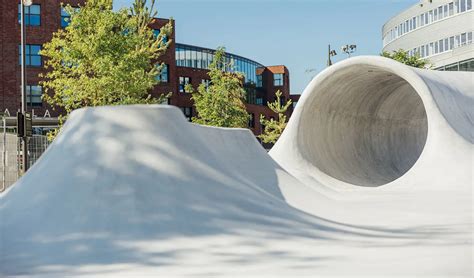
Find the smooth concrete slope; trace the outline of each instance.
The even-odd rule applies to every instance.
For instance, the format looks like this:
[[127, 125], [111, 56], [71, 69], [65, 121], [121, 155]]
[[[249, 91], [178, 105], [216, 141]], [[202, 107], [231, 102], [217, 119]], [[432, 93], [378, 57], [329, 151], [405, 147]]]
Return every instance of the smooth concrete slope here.
[[[315, 191], [338, 201], [321, 206], [314, 202], [302, 202], [297, 198], [287, 198], [290, 204], [306, 212], [342, 222], [357, 225], [364, 223], [392, 229], [410, 226], [412, 231], [424, 231], [439, 242], [446, 242], [443, 247], [436, 246], [435, 250], [464, 260], [447, 264], [446, 258], [429, 255], [422, 259], [414, 254], [430, 249], [423, 240], [417, 241], [418, 249], [405, 253], [421, 267], [443, 263], [444, 267], [438, 272], [426, 271], [425, 275], [446, 276], [448, 268], [457, 267], [459, 276], [473, 276], [474, 257], [473, 240], [474, 106], [474, 74], [467, 72], [444, 72], [416, 69], [382, 57], [356, 57], [333, 65], [315, 77], [305, 90], [282, 136], [270, 152], [271, 157], [302, 183]], [[396, 248], [387, 250], [381, 252], [393, 252]]]
[[[167, 276], [190, 274], [212, 275], [230, 273], [238, 274], [279, 273], [304, 273], [323, 262], [326, 255], [307, 250], [311, 246], [342, 240], [356, 244], [373, 236], [385, 235], [389, 238], [395, 238], [390, 231], [351, 226], [307, 215], [287, 205], [281, 191], [285, 184], [298, 187], [299, 182], [282, 170], [268, 155], [249, 130], [205, 127], [188, 123], [179, 109], [171, 106], [126, 106], [80, 109], [71, 115], [59, 136], [26, 175], [0, 197], [0, 276], [19, 275], [65, 276], [79, 274], [112, 275], [163, 274]], [[286, 188], [288, 195], [303, 194], [309, 197], [312, 193]]]
[[267, 154], [248, 130], [205, 127], [188, 123], [178, 109], [170, 106], [131, 106], [82, 109], [72, 114], [60, 135], [27, 174], [0, 196], [0, 276], [34, 274], [45, 276], [91, 275], [110, 276], [162, 275], [168, 277], [179, 275], [224, 276], [347, 276], [414, 276], [473, 277], [472, 234], [473, 230], [472, 161], [472, 74], [435, 72], [411, 69], [395, 62], [375, 57], [351, 58], [332, 66], [313, 80], [303, 94], [285, 132], [270, 153], [274, 160]]

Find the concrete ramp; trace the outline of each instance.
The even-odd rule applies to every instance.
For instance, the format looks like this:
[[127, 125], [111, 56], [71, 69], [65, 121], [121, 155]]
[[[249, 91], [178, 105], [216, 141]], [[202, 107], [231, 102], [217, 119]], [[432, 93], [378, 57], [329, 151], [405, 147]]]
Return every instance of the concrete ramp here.
[[81, 109], [72, 113], [59, 136], [26, 175], [0, 196], [0, 276], [35, 275], [47, 277], [84, 276], [134, 277], [144, 275], [169, 277], [196, 276], [320, 277], [329, 276], [416, 276], [473, 277], [472, 230], [473, 224], [472, 165], [472, 73], [449, 73], [418, 70], [379, 57], [360, 57], [338, 63], [322, 73], [311, 82], [301, 98], [286, 130], [269, 156], [249, 130], [206, 127], [188, 123], [179, 109], [171, 106], [124, 106]]

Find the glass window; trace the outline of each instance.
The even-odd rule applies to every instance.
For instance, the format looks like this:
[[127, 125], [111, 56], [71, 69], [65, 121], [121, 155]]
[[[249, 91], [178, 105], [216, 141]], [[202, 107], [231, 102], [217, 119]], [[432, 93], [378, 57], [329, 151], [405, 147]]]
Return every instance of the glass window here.
[[259, 97], [260, 98], [256, 98], [256, 104], [259, 105], [263, 105], [263, 98]]
[[449, 39], [447, 38], [445, 39], [444, 40], [444, 51], [448, 51], [449, 49]]
[[201, 83], [204, 84], [205, 88], [208, 89], [211, 83], [212, 82], [208, 79], [203, 79], [202, 78]]
[[[32, 5], [24, 7], [25, 26], [40, 26], [41, 24], [41, 6], [37, 4]], [[21, 23], [21, 4], [18, 4], [18, 22]]]
[[272, 75], [274, 76], [274, 86], [283, 86], [283, 74], [280, 73]]
[[470, 10], [472, 9], [472, 0], [467, 0], [466, 6], [468, 7], [465, 9]]
[[263, 78], [261, 74], [260, 74], [258, 75], [257, 76], [256, 87], [260, 88], [263, 87]]
[[456, 64], [445, 66], [445, 71], [458, 71], [458, 65], [456, 62]]
[[439, 53], [439, 49], [438, 42], [437, 40], [434, 45], [435, 45], [434, 48], [434, 54], [438, 54]]
[[191, 67], [196, 68], [197, 68], [197, 52], [196, 50], [192, 50], [190, 51], [191, 55]]
[[203, 59], [204, 59], [205, 67], [203, 68], [207, 69], [209, 66], [211, 62], [211, 53], [210, 53], [206, 51], [204, 54]]
[[196, 55], [197, 68], [201, 69], [203, 68], [202, 65], [202, 51], [198, 51], [197, 50]]
[[450, 65], [449, 65], [445, 67], [445, 70], [448, 71], [457, 71], [459, 70], [458, 63]]
[[438, 18], [439, 20], [443, 19], [443, 7], [441, 6], [439, 7], [438, 8]]
[[[156, 39], [157, 38], [158, 38], [159, 35], [161, 31], [159, 30], [161, 29], [155, 29], [154, 28], [153, 33]], [[165, 43], [167, 43], [168, 39], [166, 35], [163, 35], [162, 40]]]
[[473, 42], [472, 37], [473, 37], [473, 33], [472, 32], [468, 32], [470, 33], [467, 33], [467, 43], [470, 44]]
[[256, 104], [256, 89], [252, 87], [247, 87], [246, 89], [245, 87], [246, 93], [246, 102], [250, 104]]
[[70, 14], [66, 11], [64, 7], [61, 7], [61, 13], [60, 11], [61, 19], [61, 27], [64, 28], [68, 26], [70, 21]]
[[416, 17], [413, 17], [412, 22], [413, 22], [412, 26], [413, 24], [413, 29], [416, 29], [417, 27], [416, 21]]
[[256, 74], [256, 70], [257, 66], [253, 63], [251, 65], [251, 81], [254, 83], [256, 83], [256, 78], [257, 78]]
[[169, 82], [169, 65], [165, 64], [162, 68], [160, 73], [157, 75], [157, 79], [159, 82], [163, 82], [165, 83]]
[[213, 53], [209, 52], [208, 51], [207, 57], [207, 61], [208, 67], [209, 67], [213, 60]]
[[454, 13], [454, 3], [452, 2], [448, 4], [449, 8], [449, 16], [452, 16]]
[[470, 59], [472, 60], [464, 61], [459, 63], [459, 70], [462, 71], [466, 71], [473, 72], [474, 70], [474, 59]]
[[184, 77], [180, 76], [179, 79], [179, 92], [186, 93], [187, 93], [186, 90], [185, 86], [191, 83], [191, 78], [189, 77]]
[[177, 66], [182, 66], [182, 59], [183, 61], [182, 53], [183, 53], [181, 48], [177, 47], [176, 50], [176, 58]]
[[37, 85], [27, 85], [26, 88], [26, 97], [27, 105], [31, 107], [41, 107], [42, 105], [42, 87]]
[[467, 42], [467, 37], [466, 35], [468, 34], [464, 33], [462, 34], [461, 35], [461, 44], [459, 45], [465, 45]]
[[[41, 45], [31, 45], [27, 44], [26, 46], [25, 44], [26, 55], [25, 59], [27, 67], [28, 66], [33, 66], [38, 67], [42, 66], [42, 58], [39, 54], [39, 53], [41, 49]], [[21, 58], [22, 52], [21, 45], [19, 45], [19, 63], [21, 66], [22, 56]]]
[[453, 36], [449, 38], [450, 43], [449, 45], [449, 49], [452, 50], [455, 46], [455, 40], [454, 36]]
[[460, 12], [465, 12], [466, 10], [466, 4], [465, 0], [461, 0], [460, 7]]
[[440, 53], [444, 52], [444, 45], [443, 40], [439, 40], [438, 45], [439, 43], [439, 51]]
[[191, 52], [191, 50], [190, 49], [186, 49], [185, 52], [185, 59], [186, 61], [185, 66], [188, 67], [192, 67]]
[[460, 12], [460, 9], [459, 0], [455, 0], [455, 12], [458, 13]]

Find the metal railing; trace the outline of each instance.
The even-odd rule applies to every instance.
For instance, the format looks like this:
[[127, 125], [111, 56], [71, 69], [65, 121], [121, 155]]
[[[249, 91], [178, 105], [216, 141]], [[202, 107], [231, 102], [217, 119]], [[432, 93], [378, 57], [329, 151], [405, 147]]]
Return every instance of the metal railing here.
[[[0, 148], [2, 152], [1, 156], [0, 175], [0, 193], [4, 191], [16, 182], [20, 177], [23, 169], [22, 160], [23, 152], [20, 138], [18, 138], [14, 128], [10, 128], [6, 126], [5, 120], [3, 120], [2, 134], [0, 137]], [[29, 138], [27, 156], [28, 154], [28, 163], [30, 167], [36, 162], [49, 145], [50, 142], [48, 141], [47, 136], [41, 135], [33, 135], [33, 137]]]

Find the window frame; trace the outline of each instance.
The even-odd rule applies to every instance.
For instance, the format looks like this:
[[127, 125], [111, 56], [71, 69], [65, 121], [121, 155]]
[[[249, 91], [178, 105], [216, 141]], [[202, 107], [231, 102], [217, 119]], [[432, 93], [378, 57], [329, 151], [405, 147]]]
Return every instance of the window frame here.
[[[30, 6], [25, 6], [24, 9], [25, 9], [24, 12], [25, 26], [36, 27], [40, 27], [42, 22], [41, 17], [41, 4], [33, 4]], [[18, 4], [18, 23], [21, 24], [21, 4], [22, 3]], [[35, 17], [37, 16], [38, 17], [39, 23], [37, 24], [31, 24], [31, 17]], [[39, 8], [39, 13], [37, 14], [36, 13], [34, 14], [31, 13], [31, 9], [33, 6]]]
[[178, 91], [181, 93], [190, 93], [185, 91], [187, 90], [185, 89], [186, 85], [191, 84], [191, 77], [187, 76], [179, 76], [178, 82], [179, 81]]
[[165, 63], [160, 72], [157, 76], [157, 80], [161, 83], [169, 83], [169, 65]]
[[[282, 73], [277, 73], [273, 74], [273, 86], [278, 87], [276, 86], [280, 87], [278, 86], [284, 86], [284, 74]], [[277, 76], [280, 77], [281, 75], [281, 78], [277, 78]], [[281, 81], [279, 82], [276, 81]]]
[[[25, 66], [32, 67], [41, 67], [43, 66], [43, 62], [42, 57], [39, 53], [40, 50], [41, 52], [42, 46], [43, 45], [33, 44], [26, 44], [25, 47]], [[22, 56], [22, 49], [20, 44], [19, 47], [19, 65], [23, 64], [22, 63], [22, 59], [21, 54]], [[31, 48], [32, 46], [39, 47], [39, 49], [38, 53], [34, 54], [31, 54]], [[41, 63], [32, 65], [32, 57], [38, 57], [40, 62]]]
[[255, 76], [257, 76], [256, 85], [257, 88], [262, 88], [263, 86], [263, 75], [261, 74], [257, 75]]
[[[26, 103], [28, 107], [42, 107], [43, 105], [42, 97], [43, 93], [42, 87], [37, 84], [33, 84], [35, 85], [26, 85]], [[33, 95], [33, 87], [39, 88], [40, 89], [35, 91], [38, 91], [41, 93], [38, 95]], [[33, 99], [39, 97], [39, 102], [33, 102]], [[20, 89], [21, 91], [21, 86]]]

